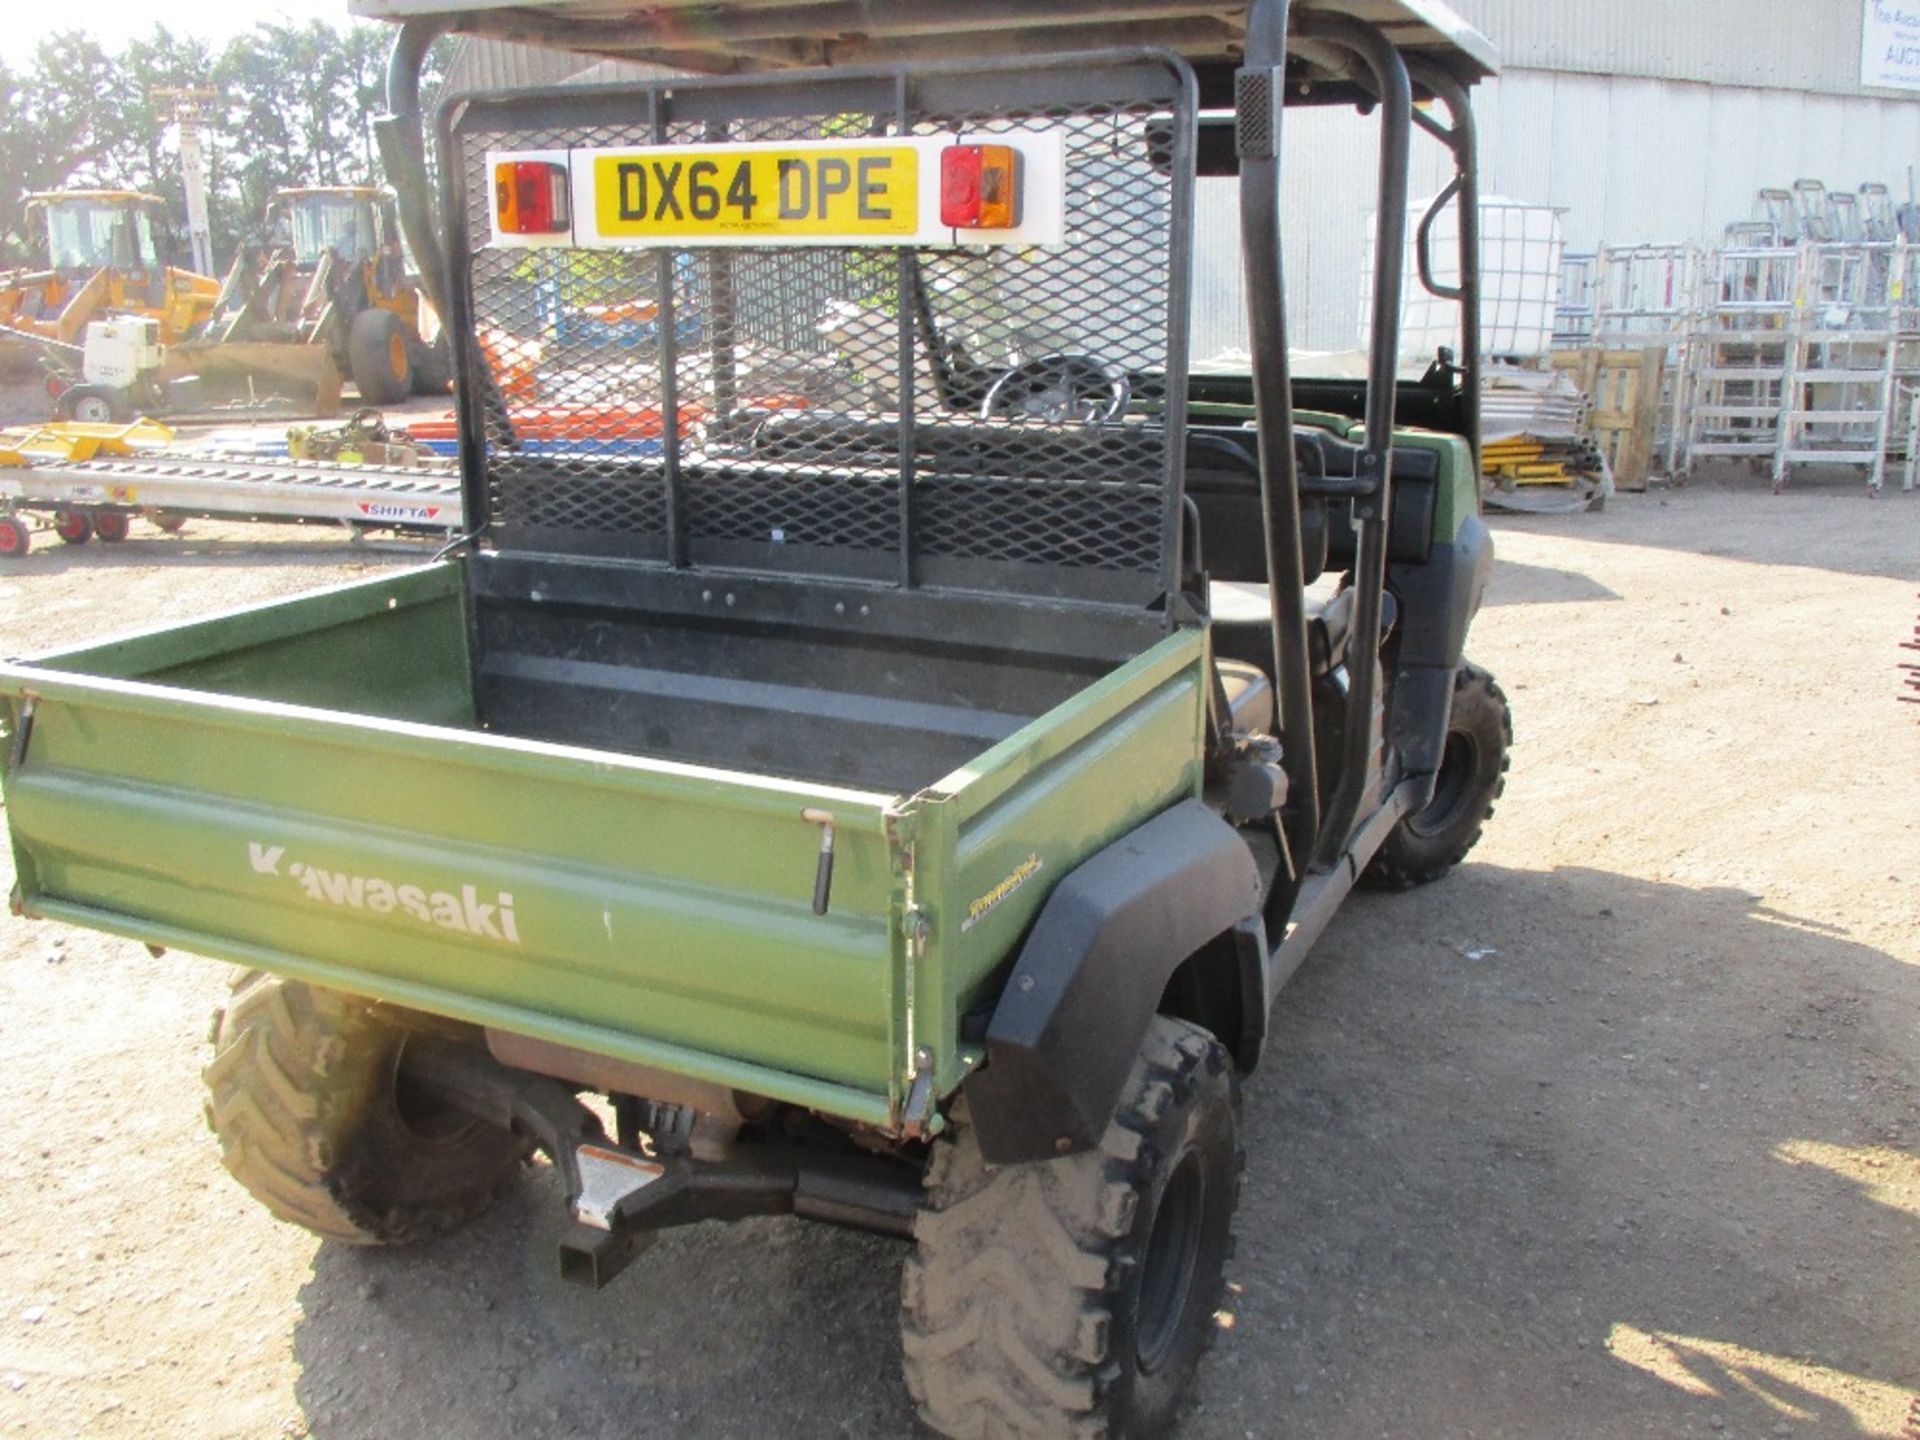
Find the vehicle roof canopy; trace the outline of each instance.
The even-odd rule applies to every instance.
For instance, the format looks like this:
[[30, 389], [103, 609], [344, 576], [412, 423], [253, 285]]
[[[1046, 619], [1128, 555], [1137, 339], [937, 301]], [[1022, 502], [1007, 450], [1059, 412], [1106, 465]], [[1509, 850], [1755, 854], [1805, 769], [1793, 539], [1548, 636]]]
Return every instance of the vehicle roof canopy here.
[[[961, 58], [999, 57], [1113, 47], [1150, 46], [1176, 50], [1196, 66], [1205, 96], [1230, 95], [1229, 71], [1242, 59], [1249, 6], [1216, 0], [723, 0], [349, 0], [356, 15], [396, 21], [432, 16], [456, 32], [655, 64], [696, 73], [731, 74]], [[1490, 42], [1441, 0], [1295, 0], [1294, 15], [1340, 13], [1377, 25], [1408, 58], [1424, 58], [1467, 86], [1495, 72], [1498, 55]], [[1298, 44], [1289, 56], [1289, 100], [1349, 103], [1359, 97], [1309, 44]]]
[[38, 205], [64, 202], [117, 203], [128, 203], [146, 206], [160, 206], [165, 203], [160, 197], [146, 193], [117, 189], [94, 188], [90, 189], [68, 189], [52, 191], [31, 192], [25, 197], [27, 203]]
[[276, 200], [312, 197], [344, 197], [378, 199], [393, 194], [387, 187], [348, 185], [286, 187], [275, 191], [272, 198]]

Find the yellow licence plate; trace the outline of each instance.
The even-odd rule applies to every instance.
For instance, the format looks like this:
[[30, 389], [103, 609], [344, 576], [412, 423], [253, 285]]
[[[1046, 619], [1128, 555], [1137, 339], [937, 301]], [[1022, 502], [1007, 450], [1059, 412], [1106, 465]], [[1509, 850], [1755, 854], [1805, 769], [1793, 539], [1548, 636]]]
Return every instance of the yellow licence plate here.
[[920, 153], [913, 145], [864, 144], [775, 147], [667, 147], [646, 151], [592, 156], [593, 213], [599, 237], [606, 241], [735, 237], [868, 237], [911, 236], [919, 229]]

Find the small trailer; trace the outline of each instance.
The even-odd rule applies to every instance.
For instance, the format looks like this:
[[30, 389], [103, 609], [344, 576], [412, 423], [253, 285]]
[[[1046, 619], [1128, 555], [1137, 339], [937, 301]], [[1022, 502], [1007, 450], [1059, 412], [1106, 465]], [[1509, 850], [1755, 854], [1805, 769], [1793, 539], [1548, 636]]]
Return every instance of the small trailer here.
[[45, 528], [67, 544], [125, 541], [136, 515], [172, 532], [192, 517], [281, 524], [350, 526], [357, 534], [375, 531], [452, 538], [463, 533], [464, 510], [457, 473], [436, 468], [165, 450], [152, 443], [168, 433], [161, 427], [141, 422], [131, 426], [58, 426], [11, 440], [0, 436], [0, 560], [26, 555], [36, 528]]

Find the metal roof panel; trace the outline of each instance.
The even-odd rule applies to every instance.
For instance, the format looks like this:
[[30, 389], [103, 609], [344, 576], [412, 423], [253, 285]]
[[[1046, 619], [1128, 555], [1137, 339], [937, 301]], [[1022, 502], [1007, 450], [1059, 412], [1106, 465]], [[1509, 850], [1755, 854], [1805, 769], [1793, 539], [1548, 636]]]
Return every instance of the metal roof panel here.
[[[1150, 46], [1173, 50], [1202, 68], [1237, 64], [1243, 50], [1249, 4], [1206, 0], [349, 0], [359, 16], [396, 21], [435, 16], [459, 32], [662, 65], [695, 73], [745, 73], [795, 68], [993, 57], [1099, 48]], [[1430, 60], [1468, 85], [1495, 72], [1498, 56], [1492, 44], [1442, 0], [1301, 0], [1294, 13], [1343, 13], [1376, 25], [1406, 54]], [[1320, 79], [1308, 57], [1295, 57], [1293, 79]]]

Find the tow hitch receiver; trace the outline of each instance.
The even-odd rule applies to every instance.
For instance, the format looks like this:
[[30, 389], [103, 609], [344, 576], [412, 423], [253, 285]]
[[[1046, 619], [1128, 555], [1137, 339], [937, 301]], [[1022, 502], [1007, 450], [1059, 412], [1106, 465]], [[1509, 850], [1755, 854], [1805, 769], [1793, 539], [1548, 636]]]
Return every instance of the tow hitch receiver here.
[[[571, 1209], [577, 1224], [559, 1246], [560, 1273], [564, 1280], [596, 1290], [606, 1285], [657, 1239], [657, 1230], [621, 1224], [622, 1205], [668, 1177], [668, 1166], [618, 1148], [590, 1143], [575, 1148], [573, 1169], [578, 1178], [578, 1190], [571, 1200]], [[669, 1182], [667, 1189], [680, 1188]]]
[[617, 1149], [589, 1144], [579, 1146], [575, 1154], [581, 1189], [573, 1206], [575, 1218], [585, 1225], [608, 1232], [614, 1229], [621, 1203], [662, 1178], [667, 1172], [661, 1164]]
[[917, 1175], [909, 1168], [877, 1156], [804, 1146], [743, 1144], [723, 1159], [704, 1161], [679, 1153], [649, 1158], [595, 1140], [575, 1146], [569, 1168], [580, 1178], [570, 1206], [577, 1225], [560, 1245], [562, 1278], [597, 1288], [605, 1284], [648, 1246], [659, 1229], [713, 1219], [732, 1220], [758, 1215], [793, 1214], [875, 1232], [910, 1238], [921, 1192]]
[[479, 1048], [427, 1039], [408, 1046], [403, 1063], [407, 1082], [472, 1115], [524, 1135], [551, 1158], [564, 1183], [574, 1225], [559, 1247], [562, 1278], [595, 1288], [605, 1285], [650, 1245], [659, 1229], [711, 1220], [729, 1220], [758, 1215], [793, 1214], [875, 1232], [910, 1238], [922, 1191], [918, 1169], [885, 1156], [817, 1144], [740, 1143], [721, 1159], [699, 1159], [673, 1148], [649, 1155], [610, 1141], [598, 1118], [564, 1082], [507, 1067]]
[[608, 1230], [599, 1229], [579, 1222], [559, 1244], [560, 1275], [564, 1281], [592, 1289], [603, 1288], [658, 1238], [658, 1231], [630, 1227]]

